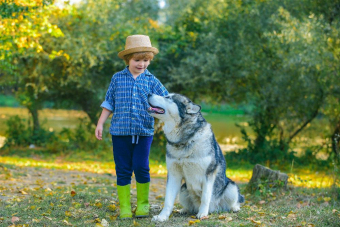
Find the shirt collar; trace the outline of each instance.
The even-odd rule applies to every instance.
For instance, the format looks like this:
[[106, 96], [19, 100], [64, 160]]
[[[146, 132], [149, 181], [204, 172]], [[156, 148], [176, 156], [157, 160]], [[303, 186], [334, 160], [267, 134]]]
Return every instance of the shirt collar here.
[[[128, 68], [130, 66], [126, 66], [126, 67], [123, 71], [123, 73], [130, 75], [131, 74]], [[152, 75], [147, 69], [140, 75], [146, 74], [145, 75], [149, 76], [153, 76]]]

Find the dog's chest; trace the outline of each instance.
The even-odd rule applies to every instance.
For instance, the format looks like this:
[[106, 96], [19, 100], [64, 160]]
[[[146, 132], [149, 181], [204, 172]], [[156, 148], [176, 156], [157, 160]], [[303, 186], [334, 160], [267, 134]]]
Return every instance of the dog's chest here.
[[207, 170], [211, 162], [211, 156], [207, 156], [203, 158], [185, 158], [178, 160], [173, 159], [170, 163], [169, 170], [170, 171], [175, 174], [178, 175], [182, 176], [182, 178], [184, 178], [186, 183], [189, 189], [190, 188], [201, 187], [201, 183], [206, 179], [206, 176]]

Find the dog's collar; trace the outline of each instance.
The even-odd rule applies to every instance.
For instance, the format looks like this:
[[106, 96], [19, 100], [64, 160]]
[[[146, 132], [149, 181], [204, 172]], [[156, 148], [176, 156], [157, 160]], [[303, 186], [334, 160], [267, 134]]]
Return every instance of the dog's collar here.
[[194, 142], [194, 140], [189, 141], [191, 140], [189, 138], [187, 141], [183, 142], [173, 142], [169, 140], [168, 139], [167, 137], [166, 139], [169, 145], [173, 146], [177, 148], [188, 146], [192, 145], [190, 144]]

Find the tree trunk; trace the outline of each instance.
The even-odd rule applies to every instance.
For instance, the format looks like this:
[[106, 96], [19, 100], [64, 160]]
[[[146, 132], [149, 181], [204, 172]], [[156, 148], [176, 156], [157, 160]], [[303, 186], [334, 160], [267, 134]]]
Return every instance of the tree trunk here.
[[253, 174], [251, 179], [248, 184], [246, 190], [252, 192], [257, 190], [260, 188], [260, 184], [264, 187], [278, 187], [282, 188], [287, 189], [288, 175], [279, 171], [275, 171], [261, 165], [257, 164], [256, 164], [253, 170]]
[[340, 160], [339, 152], [338, 148], [339, 150], [340, 136], [340, 120], [339, 120], [336, 126], [331, 138], [332, 142], [332, 151], [334, 152], [337, 162], [339, 162]]
[[36, 133], [40, 130], [40, 126], [38, 114], [38, 109], [33, 107], [28, 107], [28, 109], [32, 116], [33, 122], [33, 135], [38, 134]]

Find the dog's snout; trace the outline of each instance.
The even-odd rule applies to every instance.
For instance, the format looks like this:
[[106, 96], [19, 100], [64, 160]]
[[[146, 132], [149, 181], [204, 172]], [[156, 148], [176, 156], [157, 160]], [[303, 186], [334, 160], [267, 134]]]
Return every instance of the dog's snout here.
[[148, 97], [149, 99], [152, 95], [150, 92], [148, 95]]

